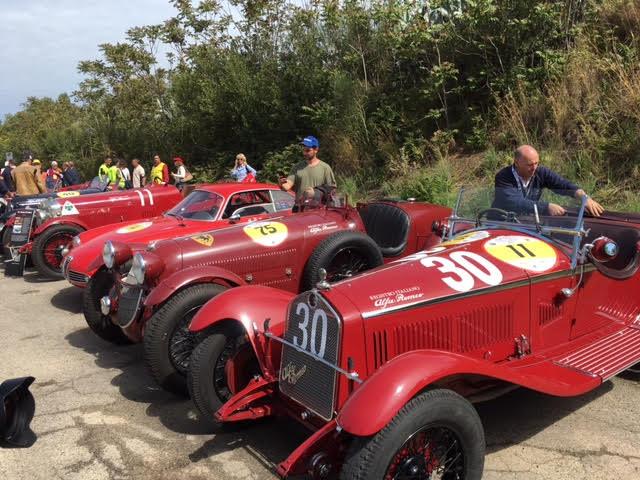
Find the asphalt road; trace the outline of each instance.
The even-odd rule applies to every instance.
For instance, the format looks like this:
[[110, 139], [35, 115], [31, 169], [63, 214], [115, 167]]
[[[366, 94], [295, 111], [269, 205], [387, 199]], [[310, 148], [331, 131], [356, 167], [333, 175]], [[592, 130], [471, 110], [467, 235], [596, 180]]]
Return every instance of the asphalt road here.
[[[231, 432], [212, 434], [199, 422], [191, 402], [158, 390], [145, 372], [140, 346], [115, 347], [100, 340], [86, 327], [81, 312], [81, 291], [64, 282], [41, 282], [30, 272], [24, 280], [6, 278], [0, 273], [0, 380], [32, 374], [37, 379], [32, 388], [37, 404], [33, 427], [39, 439], [28, 449], [0, 449], [0, 479], [256, 479], [275, 479], [274, 465], [285, 458], [306, 436], [294, 422], [272, 420], [250, 425]], [[585, 396], [567, 399], [549, 397], [522, 389], [477, 406], [485, 427], [488, 445], [484, 478], [493, 480], [566, 479], [640, 479], [640, 383], [629, 375], [618, 377]]]

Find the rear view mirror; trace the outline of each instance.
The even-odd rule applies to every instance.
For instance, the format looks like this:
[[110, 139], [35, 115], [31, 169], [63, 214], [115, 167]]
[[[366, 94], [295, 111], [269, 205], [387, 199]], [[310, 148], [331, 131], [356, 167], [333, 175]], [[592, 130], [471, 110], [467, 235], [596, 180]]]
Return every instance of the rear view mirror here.
[[4, 381], [0, 386], [0, 445], [10, 447], [29, 447], [34, 443], [36, 438], [34, 433], [30, 430], [30, 424], [35, 412], [35, 401], [33, 396], [29, 390], [29, 387], [35, 379], [34, 377], [23, 377]]

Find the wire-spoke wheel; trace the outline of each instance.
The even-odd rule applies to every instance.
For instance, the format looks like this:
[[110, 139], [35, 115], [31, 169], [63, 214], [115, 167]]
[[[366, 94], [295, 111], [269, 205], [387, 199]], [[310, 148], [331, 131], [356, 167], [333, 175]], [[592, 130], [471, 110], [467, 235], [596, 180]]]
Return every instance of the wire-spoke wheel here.
[[71, 242], [74, 236], [75, 236], [84, 230], [74, 225], [56, 225], [47, 229], [35, 238], [33, 245], [32, 256], [33, 262], [40, 274], [49, 278], [56, 279], [63, 279], [61, 267], [63, 257], [62, 252]]
[[169, 343], [169, 357], [175, 369], [183, 375], [187, 374], [189, 363], [189, 359], [193, 350], [197, 344], [197, 334], [190, 332], [189, 327], [191, 321], [201, 306], [195, 306], [185, 312], [172, 333]]
[[370, 237], [363, 233], [354, 231], [340, 231], [329, 236], [319, 243], [310, 256], [303, 273], [302, 291], [314, 288], [320, 278], [320, 270], [324, 269], [327, 273], [327, 281], [334, 282], [347, 278], [360, 272], [374, 268], [383, 264], [383, 258], [379, 247]]
[[186, 288], [173, 295], [166, 303], [153, 314], [146, 324], [143, 341], [145, 362], [149, 371], [158, 384], [166, 390], [182, 395], [187, 395], [186, 375], [188, 371], [190, 358], [197, 341], [197, 335], [189, 332], [189, 325], [192, 319], [202, 306], [225, 289], [222, 285], [209, 283], [193, 285]]
[[421, 430], [408, 439], [396, 453], [391, 462], [384, 477], [385, 480], [408, 480], [431, 479], [456, 480], [463, 478], [465, 460], [459, 439], [453, 431], [443, 426], [436, 427], [432, 426]]
[[429, 390], [410, 400], [378, 433], [370, 437], [357, 437], [353, 441], [340, 473], [341, 480], [364, 480], [374, 478], [388, 480], [480, 480], [483, 472], [485, 448], [484, 432], [478, 414], [470, 403], [455, 392], [448, 390]]
[[359, 248], [347, 247], [338, 251], [330, 262], [327, 269], [327, 281], [334, 282], [348, 278], [371, 267], [366, 257]]
[[226, 322], [224, 324], [210, 328], [207, 335], [194, 350], [190, 360], [188, 379], [189, 392], [204, 421], [216, 426], [215, 415], [216, 411], [233, 395], [245, 387], [255, 375], [260, 374], [260, 368], [256, 357], [243, 329], [237, 324]]

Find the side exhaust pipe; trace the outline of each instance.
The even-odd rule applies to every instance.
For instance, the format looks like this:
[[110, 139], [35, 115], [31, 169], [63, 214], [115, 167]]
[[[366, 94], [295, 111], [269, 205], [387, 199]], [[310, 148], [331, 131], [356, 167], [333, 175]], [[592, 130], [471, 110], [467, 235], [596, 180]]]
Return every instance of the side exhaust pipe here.
[[29, 426], [32, 420], [35, 412], [35, 401], [33, 396], [28, 387], [34, 382], [35, 378], [30, 376], [7, 380], [0, 384], [0, 446], [7, 447], [30, 447], [35, 442], [36, 436]]

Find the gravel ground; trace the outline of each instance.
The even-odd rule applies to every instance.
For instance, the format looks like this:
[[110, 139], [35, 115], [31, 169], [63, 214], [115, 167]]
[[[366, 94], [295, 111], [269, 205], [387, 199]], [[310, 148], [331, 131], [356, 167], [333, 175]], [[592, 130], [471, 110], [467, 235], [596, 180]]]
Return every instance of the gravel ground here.
[[[30, 449], [0, 449], [0, 479], [8, 479], [225, 479], [275, 479], [274, 465], [285, 458], [306, 436], [294, 422], [270, 420], [214, 436], [199, 422], [191, 402], [158, 390], [145, 372], [140, 345], [117, 348], [100, 340], [87, 328], [81, 313], [82, 292], [65, 282], [41, 282], [34, 273], [28, 273], [24, 280], [0, 277], [3, 304], [0, 308], [0, 380], [25, 375], [35, 375], [36, 382], [31, 389], [36, 399], [36, 414], [32, 426], [39, 439]], [[549, 397], [522, 389], [477, 406], [487, 434], [487, 453], [484, 478], [497, 480], [560, 479], [640, 479], [640, 384], [633, 376], [625, 375], [603, 385], [595, 391], [581, 397], [566, 399]]]

